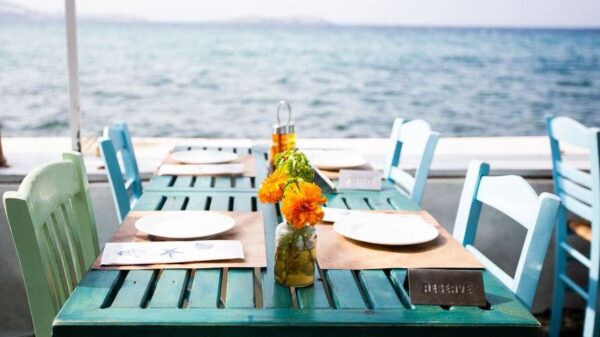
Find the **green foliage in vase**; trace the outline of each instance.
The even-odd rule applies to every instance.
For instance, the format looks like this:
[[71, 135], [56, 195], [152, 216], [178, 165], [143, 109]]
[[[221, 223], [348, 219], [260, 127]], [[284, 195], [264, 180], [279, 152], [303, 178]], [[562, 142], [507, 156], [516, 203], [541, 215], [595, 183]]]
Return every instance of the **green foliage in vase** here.
[[290, 178], [299, 178], [305, 181], [312, 182], [314, 176], [314, 172], [305, 154], [301, 152], [296, 149], [292, 149], [281, 153], [276, 156], [274, 163], [276, 168], [285, 170]]

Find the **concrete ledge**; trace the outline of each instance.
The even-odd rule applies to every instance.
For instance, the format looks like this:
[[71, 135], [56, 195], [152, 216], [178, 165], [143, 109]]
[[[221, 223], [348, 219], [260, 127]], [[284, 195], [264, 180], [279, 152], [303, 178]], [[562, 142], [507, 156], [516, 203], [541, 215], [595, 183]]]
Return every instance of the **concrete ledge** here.
[[[470, 161], [474, 159], [482, 160], [491, 164], [494, 174], [515, 174], [527, 177], [551, 177], [550, 151], [547, 137], [467, 137], [441, 138], [432, 165], [430, 177], [463, 177]], [[10, 166], [6, 168], [0, 168], [0, 183], [9, 183], [20, 182], [31, 169], [41, 164], [57, 160], [62, 152], [70, 150], [70, 140], [66, 137], [4, 137], [2, 141], [5, 154]], [[231, 139], [172, 138], [134, 138], [134, 145], [141, 173], [144, 178], [149, 178], [154, 170], [173, 146], [184, 144], [207, 146], [269, 146], [268, 140]], [[299, 148], [341, 149], [355, 149], [360, 152], [377, 168], [383, 168], [389, 140], [380, 138], [358, 139], [301, 139], [297, 140]], [[106, 181], [101, 158], [95, 147], [86, 152], [86, 166], [90, 181], [95, 182]], [[578, 168], [587, 169], [589, 164], [586, 153], [575, 148], [565, 148], [564, 153]], [[402, 166], [407, 169], [414, 169], [416, 164], [415, 153], [404, 153]]]

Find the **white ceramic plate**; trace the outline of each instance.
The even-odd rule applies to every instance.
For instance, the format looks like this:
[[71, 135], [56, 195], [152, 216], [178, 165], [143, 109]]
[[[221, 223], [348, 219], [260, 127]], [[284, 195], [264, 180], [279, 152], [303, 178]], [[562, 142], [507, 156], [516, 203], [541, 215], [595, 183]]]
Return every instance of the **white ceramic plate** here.
[[171, 154], [171, 159], [178, 162], [186, 164], [213, 164], [224, 163], [232, 161], [238, 158], [238, 155], [232, 152], [222, 151], [200, 150], [191, 150], [189, 151], [183, 151], [175, 152]]
[[159, 238], [170, 239], [193, 239], [208, 238], [225, 232], [231, 229], [235, 226], [235, 220], [231, 217], [223, 214], [205, 211], [164, 211], [145, 216], [136, 221], [135, 226], [138, 230], [145, 233]]
[[367, 160], [358, 152], [349, 150], [315, 150], [311, 151], [307, 150], [305, 152], [311, 164], [320, 169], [327, 170], [337, 170], [347, 168], [353, 168], [362, 166], [367, 164]]
[[433, 226], [425, 222], [420, 216], [410, 215], [375, 214], [371, 213], [367, 214], [356, 213], [342, 218], [335, 222], [333, 227], [335, 231], [344, 236], [351, 239], [364, 242], [383, 245], [413, 245], [427, 242], [435, 239], [439, 234], [438, 230]]

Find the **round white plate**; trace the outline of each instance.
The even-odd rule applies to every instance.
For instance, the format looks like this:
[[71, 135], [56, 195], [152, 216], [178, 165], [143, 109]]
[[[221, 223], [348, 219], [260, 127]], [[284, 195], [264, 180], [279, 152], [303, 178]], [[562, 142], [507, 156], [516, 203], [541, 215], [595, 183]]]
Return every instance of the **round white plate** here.
[[213, 164], [224, 163], [232, 161], [238, 158], [238, 155], [232, 152], [222, 151], [200, 150], [191, 150], [189, 151], [183, 151], [175, 152], [171, 154], [171, 159], [178, 162], [186, 164]]
[[147, 234], [160, 238], [171, 239], [191, 239], [208, 238], [227, 231], [231, 229], [235, 226], [235, 221], [232, 217], [218, 213], [203, 211], [164, 211], [145, 216], [137, 220], [135, 224], [136, 229]]
[[438, 230], [433, 226], [423, 221], [421, 217], [412, 215], [371, 214], [364, 215], [358, 214], [345, 217], [335, 222], [333, 227], [335, 231], [344, 236], [351, 239], [364, 242], [382, 245], [413, 245], [427, 242], [435, 239], [439, 234]]
[[353, 168], [362, 166], [367, 164], [367, 160], [359, 153], [355, 151], [345, 150], [321, 150], [319, 151], [307, 151], [305, 152], [311, 164], [320, 169], [329, 170], [337, 170], [347, 168]]

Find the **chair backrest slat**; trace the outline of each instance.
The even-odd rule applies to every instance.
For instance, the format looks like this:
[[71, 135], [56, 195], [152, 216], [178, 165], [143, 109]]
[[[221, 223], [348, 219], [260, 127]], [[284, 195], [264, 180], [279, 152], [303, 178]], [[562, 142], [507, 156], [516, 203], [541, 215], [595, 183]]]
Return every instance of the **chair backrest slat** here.
[[511, 175], [499, 176], [494, 177], [488, 176], [481, 177], [481, 179], [476, 197], [480, 201], [500, 211], [521, 224], [529, 230], [533, 227], [534, 223], [532, 222], [537, 214], [533, 213], [537, 205], [538, 197], [536, 193], [530, 185], [526, 183], [522, 177]]
[[564, 193], [559, 193], [563, 206], [571, 212], [588, 221], [593, 221], [594, 215], [592, 207], [583, 203], [576, 199]]
[[571, 118], [562, 116], [560, 117], [547, 117], [548, 125], [547, 123], [548, 130], [552, 136], [553, 139], [559, 140], [562, 142], [583, 148], [590, 149], [590, 142], [587, 136], [590, 131], [587, 127]]
[[[560, 177], [567, 180], [570, 180], [589, 189], [592, 188], [592, 177], [589, 173], [579, 170], [568, 164], [561, 161], [563, 159], [559, 156], [556, 166], [556, 170]], [[560, 156], [560, 152], [558, 155]]]
[[[554, 188], [557, 195], [561, 198], [563, 206], [571, 212], [591, 222], [593, 227], [600, 223], [600, 128], [589, 128], [569, 117], [556, 117], [548, 116], [546, 120], [547, 131], [549, 136], [552, 155]], [[589, 173], [578, 169], [565, 162], [560, 147], [565, 144], [589, 151], [590, 165]]]
[[98, 242], [94, 215], [89, 194], [89, 188], [81, 155], [77, 153], [65, 153], [62, 161], [41, 166], [30, 172], [23, 181], [18, 191], [4, 193], [5, 209], [23, 273], [36, 336], [50, 337], [52, 321], [60, 308], [98, 254]]
[[[431, 130], [430, 124], [420, 119], [410, 121], [405, 123], [403, 119], [395, 118], [390, 138], [390, 141], [386, 163], [384, 170], [384, 177], [392, 181], [408, 193], [412, 200], [419, 204], [422, 200], [429, 171], [435, 150], [439, 137], [439, 133]], [[417, 155], [417, 166], [414, 177], [402, 170], [398, 168], [401, 160], [402, 155], [407, 153]]]
[[559, 196], [562, 197], [563, 194], [574, 198], [580, 201], [589, 205], [593, 204], [592, 203], [593, 197], [592, 191], [588, 188], [582, 186], [575, 183], [571, 180], [565, 179], [559, 176], [557, 180], [558, 187], [561, 192]]
[[103, 136], [99, 143], [101, 152], [104, 160], [109, 182], [110, 182], [119, 220], [122, 221], [130, 210], [135, 204], [141, 195], [142, 191], [142, 185], [138, 167], [129, 130], [125, 123], [116, 123], [109, 127], [105, 127]]
[[[469, 168], [463, 189], [456, 219], [453, 236], [479, 257], [483, 265], [510, 289], [514, 292], [523, 303], [530, 308], [532, 304], [544, 259], [552, 233], [553, 226], [559, 210], [560, 202], [557, 196], [547, 193], [543, 193], [538, 196], [531, 186], [521, 177], [512, 175], [492, 177], [488, 176], [489, 172], [489, 165], [478, 161], [473, 161]], [[482, 204], [492, 207], [513, 219], [525, 228], [527, 232], [519, 257], [514, 277], [510, 277], [495, 264], [481, 253], [474, 245]]]
[[414, 190], [415, 181], [414, 177], [405, 171], [397, 167], [393, 167], [390, 173], [389, 178], [393, 181], [402, 189], [406, 192], [409, 193]]

